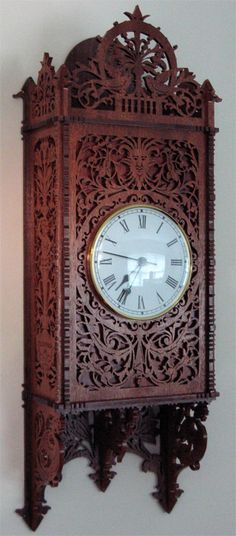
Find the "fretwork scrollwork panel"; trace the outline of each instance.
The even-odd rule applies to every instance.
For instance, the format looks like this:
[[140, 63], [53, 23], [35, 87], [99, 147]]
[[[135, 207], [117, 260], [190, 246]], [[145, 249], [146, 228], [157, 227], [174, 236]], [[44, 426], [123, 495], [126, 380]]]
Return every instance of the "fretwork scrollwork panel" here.
[[[24, 98], [23, 138], [24, 142], [25, 350], [24, 400], [25, 408], [25, 506], [19, 512], [34, 531], [49, 508], [45, 503], [44, 492], [47, 485], [55, 486], [60, 482], [62, 463], [85, 455], [92, 470], [91, 477], [103, 492], [115, 474], [114, 467], [128, 451], [141, 456], [143, 470], [156, 472], [158, 484], [155, 496], [169, 513], [181, 493], [177, 483], [178, 474], [187, 466], [197, 470], [206, 447], [206, 432], [203, 422], [207, 413], [206, 401], [216, 397], [214, 374], [214, 134], [214, 103], [220, 101], [208, 79], [200, 85], [188, 68], [178, 67], [175, 49], [160, 30], [147, 22], [137, 5], [122, 23], [115, 22], [103, 37], [91, 38], [75, 46], [59, 69], [55, 71], [50, 54], [44, 53], [37, 81], [29, 77], [17, 96]], [[132, 212], [131, 204], [141, 213], [146, 210], [174, 222], [178, 242], [189, 244], [189, 254], [182, 258], [164, 254], [166, 266], [180, 266], [177, 261], [188, 262], [186, 285], [178, 279], [178, 299], [170, 300], [165, 292], [168, 278], [163, 277], [163, 287], [171, 308], [156, 309], [161, 315], [155, 317], [139, 310], [139, 294], [135, 303], [138, 314], [120, 315], [121, 309], [104, 304], [102, 285], [95, 290], [89, 267], [95, 265], [96, 242], [111, 220], [123, 211]], [[153, 249], [156, 260], [149, 262], [145, 250], [147, 244], [143, 236], [135, 254], [119, 251], [119, 257], [131, 258], [140, 269], [145, 263], [159, 266], [155, 239]], [[130, 272], [123, 276], [112, 261], [116, 279], [129, 278]], [[169, 240], [163, 238], [164, 249], [169, 248]], [[125, 290], [135, 291], [131, 284]], [[126, 247], [122, 238], [120, 248]], [[151, 287], [157, 295], [155, 283]]]
[[65, 416], [65, 427], [61, 437], [65, 451], [65, 463], [78, 457], [86, 457], [93, 472], [89, 475], [104, 492], [116, 474], [117, 462], [121, 462], [126, 452], [130, 452], [142, 458], [142, 470], [146, 472], [151, 471], [157, 475], [157, 488], [153, 495], [161, 504], [165, 510], [171, 511], [178, 498], [184, 492], [179, 487], [177, 480], [180, 473], [184, 468], [189, 467], [193, 470], [199, 469], [201, 460], [205, 453], [207, 441], [206, 427], [202, 424], [206, 419], [208, 412], [207, 405], [203, 403], [176, 406], [152, 407], [141, 409], [106, 410], [99, 412], [85, 412], [75, 415], [69, 414]]
[[60, 331], [61, 327], [60, 318], [60, 302], [61, 292], [60, 283], [61, 277], [62, 229], [61, 225], [62, 217], [60, 209], [60, 201], [62, 188], [61, 181], [61, 174], [59, 170], [60, 149], [58, 129], [54, 127], [50, 129], [42, 129], [40, 133], [36, 132], [31, 134], [31, 158], [26, 162], [28, 173], [26, 187], [26, 199], [25, 206], [28, 229], [26, 239], [27, 262], [31, 280], [26, 280], [25, 289], [25, 301], [34, 321], [26, 321], [26, 338], [31, 341], [29, 351], [27, 355], [27, 365], [30, 369], [31, 389], [33, 393], [56, 401], [60, 400], [61, 372], [59, 361], [61, 357], [60, 350]]
[[[76, 289], [71, 297], [75, 308], [75, 335], [72, 344], [76, 350], [76, 357], [70, 364], [71, 387], [77, 400], [95, 400], [102, 395], [107, 399], [111, 390], [115, 388], [118, 398], [126, 398], [129, 392], [133, 397], [145, 395], [156, 396], [170, 393], [188, 393], [190, 385], [203, 390], [202, 357], [199, 342], [204, 336], [200, 322], [199, 287], [198, 268], [199, 253], [202, 246], [199, 230], [199, 199], [201, 195], [199, 178], [200, 162], [200, 149], [195, 140], [189, 141], [181, 134], [179, 139], [168, 134], [162, 137], [128, 136], [126, 130], [123, 136], [91, 133], [73, 136], [74, 140], [71, 150], [71, 176], [76, 177], [76, 192], [70, 191], [71, 224], [76, 231], [72, 241], [76, 244], [74, 257], [77, 269], [74, 281]], [[120, 206], [128, 205], [133, 203], [146, 203], [164, 209], [179, 222], [191, 241], [193, 270], [190, 287], [177, 306], [168, 314], [152, 322], [127, 321], [115, 315], [98, 300], [89, 279], [86, 264], [88, 245], [98, 226], [106, 216]]]
[[129, 20], [116, 25], [102, 38], [95, 38], [90, 40], [93, 51], [93, 58], [83, 57], [83, 51], [79, 44], [65, 62], [72, 72], [71, 101], [71, 108], [75, 111], [84, 109], [89, 113], [94, 110], [130, 114], [138, 114], [148, 116], [171, 116], [198, 119], [204, 117], [204, 87], [197, 82], [194, 75], [187, 68], [178, 68], [175, 53], [176, 46], [172, 47], [160, 30], [146, 23], [140, 11], [137, 7], [133, 14], [126, 13]]

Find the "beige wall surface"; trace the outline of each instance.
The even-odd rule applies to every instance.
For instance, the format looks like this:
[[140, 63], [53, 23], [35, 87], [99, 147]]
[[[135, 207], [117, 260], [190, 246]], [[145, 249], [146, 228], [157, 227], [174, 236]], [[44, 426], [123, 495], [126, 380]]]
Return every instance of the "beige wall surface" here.
[[[216, 335], [217, 385], [222, 395], [211, 407], [207, 425], [208, 435], [208, 448], [199, 472], [184, 471], [180, 479], [180, 485], [185, 491], [171, 515], [164, 514], [150, 494], [155, 486], [154, 474], [145, 474], [138, 470], [140, 459], [128, 454], [118, 468], [118, 474], [105, 494], [99, 492], [87, 475], [90, 471], [85, 460], [77, 460], [64, 467], [62, 482], [57, 489], [47, 488], [46, 497], [52, 508], [37, 531], [38, 536], [80, 536], [168, 536], [227, 536], [236, 534], [235, 517], [235, 379], [235, 227], [235, 68], [236, 64], [235, 49], [235, 0], [139, 0], [143, 13], [151, 14], [150, 23], [160, 27], [172, 44], [178, 44], [177, 57], [179, 66], [187, 66], [196, 73], [199, 83], [209, 78], [218, 95], [224, 100], [216, 106], [216, 124], [221, 128], [216, 140], [216, 246], [217, 262], [216, 285], [217, 327]], [[21, 407], [21, 384], [23, 380], [23, 304], [22, 281], [23, 277], [22, 186], [23, 181], [20, 127], [22, 116], [22, 103], [12, 99], [12, 94], [19, 90], [28, 76], [36, 78], [44, 50], [54, 57], [53, 63], [58, 69], [72, 47], [78, 42], [95, 35], [102, 34], [112, 26], [113, 21], [124, 19], [123, 12], [133, 10], [138, 0], [6, 0], [1, 2], [1, 235], [1, 350], [0, 358], [2, 378], [1, 393], [1, 536], [29, 535], [30, 531], [13, 510], [23, 504], [23, 411]]]

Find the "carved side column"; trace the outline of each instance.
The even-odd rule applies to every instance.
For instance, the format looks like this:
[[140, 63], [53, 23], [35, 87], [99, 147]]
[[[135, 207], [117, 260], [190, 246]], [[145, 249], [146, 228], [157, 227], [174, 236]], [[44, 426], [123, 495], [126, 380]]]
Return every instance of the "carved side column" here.
[[179, 474], [184, 468], [189, 467], [194, 471], [200, 468], [200, 462], [205, 452], [207, 444], [207, 435], [205, 427], [201, 421], [205, 421], [208, 413], [208, 409], [205, 403], [198, 404], [185, 404], [177, 406], [165, 406], [161, 407], [160, 416], [160, 465], [158, 471], [158, 491], [153, 495], [158, 499], [165, 511], [171, 512], [179, 497], [184, 492], [179, 487], [177, 480]]
[[63, 464], [63, 448], [60, 437], [63, 427], [63, 418], [59, 412], [46, 405], [27, 400], [25, 410], [25, 499], [24, 508], [15, 511], [21, 515], [32, 530], [36, 529], [46, 513], [51, 508], [46, 503], [44, 496], [45, 488], [48, 484], [54, 487], [57, 486], [61, 479], [61, 472]]
[[[37, 84], [29, 77], [18, 96], [24, 98], [24, 117], [22, 130], [24, 143], [24, 326], [25, 355], [24, 366], [25, 432], [25, 501], [24, 508], [17, 511], [34, 531], [49, 508], [45, 503], [44, 492], [47, 483], [56, 487], [61, 477], [61, 469], [63, 462], [63, 450], [59, 439], [63, 426], [63, 419], [59, 412], [51, 406], [63, 403], [63, 385], [62, 370], [63, 356], [62, 347], [63, 335], [62, 314], [64, 294], [62, 285], [63, 235], [63, 215], [62, 211], [63, 173], [61, 164], [62, 148], [61, 124], [57, 120], [60, 110], [60, 86], [63, 82], [51, 64], [51, 59], [46, 52], [38, 77]], [[39, 399], [45, 402], [39, 403]]]

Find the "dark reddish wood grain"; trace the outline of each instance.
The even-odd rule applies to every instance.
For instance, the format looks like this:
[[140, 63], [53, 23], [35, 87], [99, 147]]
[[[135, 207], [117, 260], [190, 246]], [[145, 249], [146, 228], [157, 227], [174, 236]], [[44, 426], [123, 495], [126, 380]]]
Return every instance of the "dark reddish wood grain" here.
[[[203, 394], [205, 390], [205, 343], [206, 339], [205, 324], [205, 294], [206, 274], [204, 266], [206, 245], [205, 230], [205, 188], [204, 171], [205, 167], [204, 140], [202, 133], [184, 132], [177, 128], [174, 133], [170, 129], [138, 128], [128, 127], [117, 127], [115, 131], [113, 126], [83, 126], [73, 125], [70, 129], [70, 250], [70, 263], [77, 268], [71, 272], [70, 297], [70, 389], [69, 400], [75, 402], [85, 402], [105, 400], [137, 400], [141, 397], [181, 396], [197, 392]], [[92, 237], [104, 219], [119, 206], [127, 206], [136, 203], [145, 203], [164, 209], [182, 226], [189, 238], [192, 247], [193, 269], [190, 287], [177, 306], [157, 320], [144, 322], [126, 320], [113, 312], [97, 297], [89, 277], [89, 267], [86, 262]], [[140, 160], [135, 160], [138, 153]]]
[[48, 484], [54, 487], [57, 486], [61, 479], [61, 471], [64, 459], [64, 447], [60, 439], [61, 433], [63, 429], [63, 416], [57, 411], [45, 404], [39, 403], [35, 399], [26, 404], [25, 409], [25, 444], [26, 448], [25, 455], [25, 504], [23, 509], [16, 510], [25, 520], [32, 530], [36, 530], [44, 516], [50, 508], [46, 503], [44, 496], [45, 488]]
[[[56, 485], [60, 478], [62, 462], [85, 455], [93, 471], [91, 476], [104, 492], [114, 474], [112, 467], [128, 450], [143, 457], [143, 470], [154, 470], [158, 478], [158, 490], [155, 494], [166, 511], [171, 510], [181, 492], [177, 483], [178, 474], [186, 466], [197, 469], [206, 447], [206, 431], [201, 422], [206, 417], [206, 402], [216, 397], [214, 374], [214, 134], [214, 103], [219, 101], [209, 81], [199, 84], [189, 69], [177, 67], [175, 50], [159, 29], [151, 26], [136, 6], [133, 14], [126, 13], [128, 20], [115, 25], [102, 37], [88, 39], [74, 48], [56, 73], [49, 54], [45, 53], [36, 84], [30, 77], [18, 95], [24, 99], [23, 138], [24, 142], [25, 240], [25, 378], [24, 382], [26, 459], [25, 478], [25, 507], [19, 512], [34, 531], [48, 508], [44, 503], [44, 489], [47, 484]], [[164, 210], [182, 226], [191, 243], [193, 268], [189, 289], [174, 308], [158, 319], [143, 322], [127, 320], [110, 310], [97, 295], [91, 281], [88, 258], [93, 237], [100, 225], [115, 209], [135, 203], [153, 205]], [[147, 443], [154, 445], [160, 435], [160, 449], [148, 450]]]

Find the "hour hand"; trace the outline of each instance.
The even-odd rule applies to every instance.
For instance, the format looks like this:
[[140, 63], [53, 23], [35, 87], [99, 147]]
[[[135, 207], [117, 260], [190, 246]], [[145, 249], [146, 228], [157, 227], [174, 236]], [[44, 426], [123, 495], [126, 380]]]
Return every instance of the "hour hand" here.
[[129, 274], [125, 274], [123, 277], [122, 281], [121, 282], [116, 288], [115, 290], [118, 290], [123, 284], [124, 286], [124, 284], [129, 282]]

